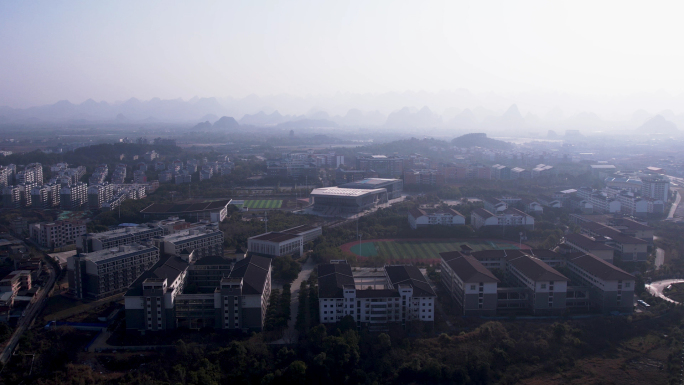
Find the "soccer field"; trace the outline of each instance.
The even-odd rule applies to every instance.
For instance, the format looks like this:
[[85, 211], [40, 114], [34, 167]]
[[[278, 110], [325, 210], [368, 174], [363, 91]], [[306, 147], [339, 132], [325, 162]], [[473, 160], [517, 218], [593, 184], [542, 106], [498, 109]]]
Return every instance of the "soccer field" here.
[[281, 208], [283, 200], [248, 200], [244, 202], [244, 207], [251, 209], [277, 209]]
[[396, 261], [405, 260], [410, 260], [414, 261], [423, 260], [435, 260], [440, 258], [439, 253], [449, 251], [460, 251], [461, 244], [466, 244], [476, 251], [483, 250], [518, 249], [518, 246], [509, 242], [497, 240], [461, 240], [450, 239], [446, 240], [380, 240], [364, 241], [360, 246], [356, 241], [342, 246], [343, 250], [348, 251], [360, 257], [373, 257], [377, 256], [383, 259]]

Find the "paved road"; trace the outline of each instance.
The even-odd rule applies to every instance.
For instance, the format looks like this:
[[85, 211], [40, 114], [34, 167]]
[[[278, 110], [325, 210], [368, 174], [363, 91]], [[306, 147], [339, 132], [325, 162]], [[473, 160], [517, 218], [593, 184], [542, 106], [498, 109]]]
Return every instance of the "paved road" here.
[[299, 334], [295, 328], [296, 319], [298, 314], [300, 285], [304, 281], [308, 280], [312, 272], [316, 265], [310, 256], [302, 267], [302, 269], [295, 280], [291, 283], [291, 317], [288, 324], [288, 329], [283, 338], [287, 343], [296, 342]]
[[684, 279], [670, 279], [668, 280], [656, 281], [649, 284], [645, 285], [646, 289], [653, 295], [661, 298], [667, 301], [672, 303], [679, 304], [679, 302], [672, 300], [664, 295], [663, 292], [664, 289], [671, 284], [684, 282]]
[[668, 215], [667, 219], [673, 219], [675, 213], [681, 201], [681, 194], [677, 191], [679, 190], [675, 190], [676, 197], [675, 201], [671, 207], [670, 211]]
[[656, 248], [655, 267], [655, 269], [657, 269], [661, 267], [664, 263], [664, 259], [665, 253], [664, 255], [664, 250], [660, 248]]
[[4, 364], [8, 361], [11, 355], [23, 334], [29, 327], [45, 305], [48, 293], [51, 291], [56, 279], [56, 274], [50, 262], [45, 264], [49, 271], [49, 278], [47, 283], [38, 296], [36, 302], [30, 305], [18, 322], [15, 331], [9, 341], [0, 355], [0, 361]]

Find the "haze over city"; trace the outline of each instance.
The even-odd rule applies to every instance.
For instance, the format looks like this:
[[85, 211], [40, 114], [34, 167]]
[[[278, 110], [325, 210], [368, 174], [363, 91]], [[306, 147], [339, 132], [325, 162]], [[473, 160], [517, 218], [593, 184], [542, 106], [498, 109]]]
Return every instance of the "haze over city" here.
[[[676, 49], [678, 38], [684, 31], [670, 2], [655, 2], [646, 7], [639, 3], [549, 2], [409, 2], [405, 1], [351, 2], [207, 2], [203, 3], [125, 2], [110, 3], [88, 2], [58, 3], [46, 2], [6, 2], [0, 5], [0, 68], [0, 105], [21, 109], [66, 100], [79, 105], [88, 99], [116, 104], [134, 97], [141, 100], [213, 97], [227, 105], [251, 95], [261, 96], [260, 104], [248, 105], [235, 113], [249, 115], [268, 108], [287, 114], [303, 115], [313, 108], [324, 109], [331, 115], [346, 113], [348, 109], [379, 110], [385, 115], [403, 107], [428, 107], [441, 115], [446, 109], [483, 107], [502, 111], [516, 103], [524, 116], [529, 112], [542, 117], [558, 106], [567, 117], [584, 111], [597, 113], [606, 120], [623, 120], [639, 108], [653, 114], [669, 109], [682, 114], [684, 53]], [[291, 95], [283, 102], [274, 95]], [[381, 100], [385, 93], [392, 93], [390, 100]]]

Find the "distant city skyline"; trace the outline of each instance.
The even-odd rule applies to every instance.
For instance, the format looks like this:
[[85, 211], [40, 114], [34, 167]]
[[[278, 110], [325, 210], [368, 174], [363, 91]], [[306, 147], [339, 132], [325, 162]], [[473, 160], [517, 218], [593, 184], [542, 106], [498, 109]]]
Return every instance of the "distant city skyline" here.
[[[651, 113], [674, 108], [684, 100], [684, 53], [677, 49], [677, 38], [684, 33], [684, 27], [678, 20], [681, 5], [663, 2], [644, 4], [577, 2], [420, 2], [398, 1], [355, 2], [212, 2], [172, 4], [163, 2], [79, 2], [61, 3], [41, 1], [37, 2], [2, 2], [0, 13], [0, 107], [25, 108], [67, 100], [77, 104], [89, 99], [112, 102], [134, 98], [189, 99], [193, 97], [243, 98], [253, 94], [263, 96], [287, 94], [310, 99], [359, 94], [357, 108], [363, 109], [363, 96], [408, 91], [436, 94], [466, 89], [475, 94], [505, 99], [505, 104], [518, 103], [522, 112], [533, 111], [538, 114], [555, 107], [545, 105], [550, 94], [558, 105], [565, 99], [573, 101], [569, 106], [559, 105], [567, 113], [590, 110], [584, 106], [598, 101], [595, 112], [605, 115], [631, 113], [609, 106], [629, 99], [628, 109], [642, 108]], [[419, 108], [427, 105], [441, 113], [442, 107], [426, 103], [408, 106]], [[452, 105], [460, 109], [472, 106]]]

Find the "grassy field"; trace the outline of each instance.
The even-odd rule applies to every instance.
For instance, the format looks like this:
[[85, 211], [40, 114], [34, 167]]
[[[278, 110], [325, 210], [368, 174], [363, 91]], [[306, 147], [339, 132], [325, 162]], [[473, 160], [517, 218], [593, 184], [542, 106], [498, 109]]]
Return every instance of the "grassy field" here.
[[248, 200], [244, 202], [244, 207], [251, 209], [277, 209], [281, 208], [283, 201], [281, 200]]
[[505, 241], [489, 240], [465, 240], [449, 239], [447, 240], [377, 240], [364, 242], [360, 245], [354, 242], [343, 246], [343, 250], [347, 250], [358, 256], [365, 257], [373, 257], [378, 256], [384, 259], [391, 260], [430, 260], [439, 259], [439, 252], [454, 251], [460, 250], [461, 244], [466, 244], [476, 251], [482, 250], [501, 249], [518, 249], [517, 245]]

